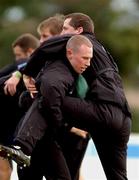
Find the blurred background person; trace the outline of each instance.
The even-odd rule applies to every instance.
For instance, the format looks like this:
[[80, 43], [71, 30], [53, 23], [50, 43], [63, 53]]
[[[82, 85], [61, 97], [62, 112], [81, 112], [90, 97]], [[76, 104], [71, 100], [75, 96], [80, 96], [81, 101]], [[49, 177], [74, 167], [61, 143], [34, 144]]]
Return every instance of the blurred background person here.
[[[13, 86], [8, 89], [7, 89], [6, 85], [12, 76], [12, 73], [16, 70], [20, 70], [25, 66], [26, 62], [31, 54], [39, 45], [39, 40], [33, 35], [29, 33], [25, 33], [20, 36], [13, 42], [12, 47], [13, 52], [15, 57], [15, 62], [4, 67], [0, 70], [1, 77], [0, 80], [1, 83], [0, 88], [0, 102], [1, 116], [0, 137], [0, 143], [7, 145], [11, 143], [16, 127], [21, 117], [23, 116], [24, 112], [19, 108], [18, 103], [20, 92], [26, 88], [21, 85], [20, 87], [20, 91], [13, 95], [13, 91], [15, 91], [15, 86]], [[12, 170], [12, 161], [0, 157], [0, 180], [10, 180], [10, 178]], [[15, 85], [16, 84], [18, 80], [23, 81], [19, 73], [16, 77], [17, 78], [12, 78], [12, 82], [15, 82]]]

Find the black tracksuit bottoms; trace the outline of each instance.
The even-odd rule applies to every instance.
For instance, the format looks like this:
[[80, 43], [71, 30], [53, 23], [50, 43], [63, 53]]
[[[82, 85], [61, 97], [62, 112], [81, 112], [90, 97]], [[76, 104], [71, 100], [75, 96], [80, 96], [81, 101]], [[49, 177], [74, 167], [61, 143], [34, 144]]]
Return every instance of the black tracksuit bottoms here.
[[[63, 104], [63, 111], [65, 115], [65, 119], [69, 122], [68, 123], [76, 127], [86, 130], [90, 133], [92, 139], [95, 145], [102, 165], [107, 179], [110, 180], [127, 180], [126, 162], [127, 158], [127, 145], [129, 138], [131, 130], [131, 118], [129, 117], [118, 107], [110, 104], [94, 103], [90, 101], [86, 101], [78, 98], [70, 97], [66, 97]], [[37, 105], [37, 99], [36, 99], [28, 112], [28, 115], [25, 117], [23, 125], [21, 126], [17, 135], [15, 139], [16, 142], [19, 142], [30, 149], [31, 152], [39, 138], [40, 139], [44, 135], [47, 128], [46, 122], [40, 114], [39, 111], [36, 113], [32, 113], [34, 109], [38, 108]]]

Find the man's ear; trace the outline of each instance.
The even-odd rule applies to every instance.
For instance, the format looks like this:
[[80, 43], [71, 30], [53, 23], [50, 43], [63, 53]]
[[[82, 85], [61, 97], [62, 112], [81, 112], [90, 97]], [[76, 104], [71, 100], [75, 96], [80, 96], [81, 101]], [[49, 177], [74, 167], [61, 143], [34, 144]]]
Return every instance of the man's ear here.
[[27, 51], [27, 55], [29, 58], [32, 53], [33, 53], [34, 49], [30, 48], [29, 47]]
[[72, 51], [69, 47], [66, 51], [67, 58], [70, 59], [71, 59], [72, 55]]
[[79, 27], [76, 29], [77, 33], [77, 34], [81, 34], [83, 31], [83, 27]]

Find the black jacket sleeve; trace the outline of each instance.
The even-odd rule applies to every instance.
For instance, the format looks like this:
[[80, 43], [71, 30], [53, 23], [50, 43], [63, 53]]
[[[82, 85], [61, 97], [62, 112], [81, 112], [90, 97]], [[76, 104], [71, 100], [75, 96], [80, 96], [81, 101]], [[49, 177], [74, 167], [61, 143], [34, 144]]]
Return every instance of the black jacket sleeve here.
[[10, 74], [17, 69], [17, 67], [16, 63], [11, 63], [13, 64], [9, 64], [0, 69], [0, 77], [6, 76]]
[[23, 71], [23, 73], [34, 78], [36, 77], [39, 72], [45, 64], [45, 62], [49, 60], [54, 60], [52, 61], [66, 57], [65, 56], [66, 48], [65, 50], [66, 44], [68, 40], [71, 36], [72, 35], [64, 35], [62, 36], [56, 36], [51, 38], [46, 41], [38, 48], [35, 51], [31, 56], [29, 59], [27, 64]]
[[62, 99], [64, 95], [65, 97], [64, 85], [59, 81], [54, 81], [50, 83], [50, 81], [43, 76], [42, 81], [41, 79], [41, 84], [40, 89], [41, 93], [44, 98], [45, 104], [46, 116], [48, 116], [48, 120], [50, 125], [55, 129], [61, 127], [61, 125], [63, 117], [61, 109]]
[[45, 116], [46, 113], [46, 119], [48, 119], [48, 122], [50, 126], [55, 132], [59, 130], [63, 125], [63, 114], [61, 109], [62, 107], [63, 99], [73, 86], [74, 80], [73, 75], [72, 77], [70, 70], [62, 63], [58, 63], [60, 62], [56, 61], [48, 67], [46, 68], [45, 72], [41, 78], [40, 91], [40, 92], [44, 99], [44, 106], [43, 111]]

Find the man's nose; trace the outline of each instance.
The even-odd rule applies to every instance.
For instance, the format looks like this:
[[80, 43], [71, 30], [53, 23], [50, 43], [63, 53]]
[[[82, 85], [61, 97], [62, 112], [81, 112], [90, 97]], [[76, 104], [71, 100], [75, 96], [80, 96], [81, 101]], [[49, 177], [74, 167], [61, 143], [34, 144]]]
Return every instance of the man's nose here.
[[85, 65], [90, 66], [90, 60], [86, 62], [88, 63]]
[[63, 35], [65, 34], [65, 31], [63, 29], [60, 34]]
[[44, 38], [42, 36], [40, 39], [40, 43], [43, 43], [44, 42]]

